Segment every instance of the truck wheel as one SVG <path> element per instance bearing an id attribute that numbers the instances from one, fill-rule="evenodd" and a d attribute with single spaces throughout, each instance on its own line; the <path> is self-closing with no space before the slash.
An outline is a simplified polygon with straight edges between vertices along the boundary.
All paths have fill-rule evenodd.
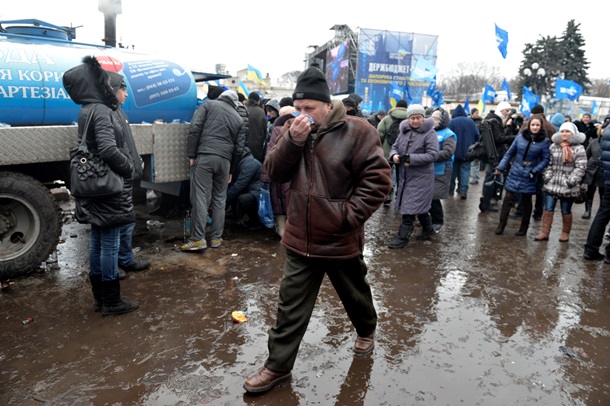
<path id="1" fill-rule="evenodd" d="M 0 172 L 0 280 L 28 274 L 36 270 L 57 246 L 61 230 L 61 219 L 58 205 L 54 197 L 46 187 L 32 177 L 17 173 L 7 172 Z"/>

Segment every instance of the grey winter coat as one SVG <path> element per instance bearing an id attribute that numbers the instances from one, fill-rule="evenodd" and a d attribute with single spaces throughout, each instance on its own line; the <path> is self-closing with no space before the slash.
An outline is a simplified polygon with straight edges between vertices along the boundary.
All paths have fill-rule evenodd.
<path id="1" fill-rule="evenodd" d="M 584 176 L 587 164 L 587 160 L 585 148 L 581 144 L 585 141 L 586 137 L 582 132 L 574 135 L 568 139 L 573 156 L 573 161 L 569 162 L 563 163 L 563 151 L 560 145 L 561 141 L 560 133 L 556 133 L 552 137 L 553 144 L 550 147 L 550 162 L 543 172 L 544 186 L 544 191 L 560 198 L 569 198 L 578 196 L 580 193 L 580 184 Z"/>
<path id="2" fill-rule="evenodd" d="M 430 209 L 434 190 L 434 163 L 437 159 L 439 152 L 439 145 L 436 133 L 434 129 L 435 123 L 432 118 L 427 118 L 418 129 L 412 129 L 408 120 L 403 121 L 400 126 L 400 133 L 389 153 L 390 158 L 397 154 L 401 156 L 408 153 L 410 157 L 409 167 L 398 163 L 398 182 L 395 206 L 400 213 L 414 215 L 427 213 Z"/>
<path id="3" fill-rule="evenodd" d="M 245 122 L 236 110 L 238 105 L 237 95 L 233 92 L 223 92 L 218 99 L 205 102 L 194 113 L 189 130 L 187 142 L 187 157 L 194 159 L 200 154 L 216 155 L 231 161 L 230 173 L 235 174 L 243 153 L 245 142 L 243 129 Z"/>

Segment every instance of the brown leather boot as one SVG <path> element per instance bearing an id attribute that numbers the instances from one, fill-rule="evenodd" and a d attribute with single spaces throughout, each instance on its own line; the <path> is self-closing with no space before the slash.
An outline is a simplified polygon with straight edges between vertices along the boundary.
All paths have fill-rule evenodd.
<path id="1" fill-rule="evenodd" d="M 553 221 L 554 212 L 544 210 L 542 218 L 542 232 L 535 237 L 535 241 L 544 241 L 548 240 Z"/>
<path id="2" fill-rule="evenodd" d="M 573 215 L 571 214 L 565 214 L 567 215 L 562 215 L 562 232 L 559 239 L 560 242 L 568 242 L 569 240 L 569 235 L 571 231 L 573 219 Z"/>
<path id="3" fill-rule="evenodd" d="M 276 372 L 264 367 L 246 380 L 243 387 L 247 392 L 254 393 L 264 392 L 269 390 L 281 383 L 291 379 L 291 372 Z"/>

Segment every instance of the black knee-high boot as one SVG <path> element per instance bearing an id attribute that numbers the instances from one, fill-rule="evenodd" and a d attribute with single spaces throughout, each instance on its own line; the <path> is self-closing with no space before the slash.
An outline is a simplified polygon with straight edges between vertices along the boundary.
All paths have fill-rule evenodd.
<path id="1" fill-rule="evenodd" d="M 94 312 L 100 312 L 102 309 L 102 283 L 101 278 L 102 278 L 101 274 L 95 275 L 90 274 L 89 277 L 91 285 L 92 292 L 94 297 L 94 301 L 93 308 Z"/>

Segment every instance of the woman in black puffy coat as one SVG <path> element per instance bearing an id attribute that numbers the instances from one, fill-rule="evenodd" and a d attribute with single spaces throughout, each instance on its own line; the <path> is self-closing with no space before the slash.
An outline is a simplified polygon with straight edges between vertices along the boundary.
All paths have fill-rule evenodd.
<path id="1" fill-rule="evenodd" d="M 87 137 L 87 146 L 90 152 L 97 153 L 110 169 L 123 177 L 124 183 L 123 191 L 115 195 L 93 199 L 83 198 L 76 198 L 76 217 L 79 222 L 91 225 L 91 233 L 89 253 L 90 269 L 90 278 L 94 300 L 94 311 L 102 311 L 104 315 L 125 313 L 137 309 L 140 305 L 134 301 L 126 301 L 121 298 L 118 274 L 118 258 L 121 225 L 135 223 L 135 213 L 132 200 L 134 164 L 126 144 L 121 121 L 117 113 L 119 106 L 117 91 L 127 91 L 120 85 L 124 79 L 121 75 L 103 70 L 95 57 L 85 56 L 81 64 L 65 72 L 63 78 L 64 87 L 74 102 L 82 105 L 78 119 L 79 133 Z M 91 117 L 88 128 L 84 128 L 90 113 Z"/>

